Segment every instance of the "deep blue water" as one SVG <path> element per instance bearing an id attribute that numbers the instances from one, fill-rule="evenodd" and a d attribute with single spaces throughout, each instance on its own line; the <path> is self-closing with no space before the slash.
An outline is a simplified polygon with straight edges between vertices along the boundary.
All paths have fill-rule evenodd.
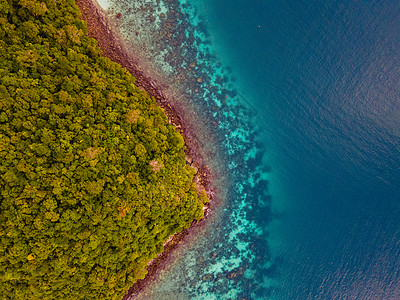
<path id="1" fill-rule="evenodd" d="M 319 1 L 217 0 L 201 1 L 111 0 L 111 16 L 122 11 L 122 19 L 118 21 L 127 43 L 148 54 L 146 58 L 160 78 L 159 83 L 182 109 L 189 120 L 196 125 L 206 161 L 214 171 L 216 184 L 220 192 L 220 200 L 206 226 L 178 251 L 170 268 L 163 271 L 152 289 L 143 298 L 149 299 L 400 299 L 400 4 L 396 1 Z M 149 14 L 158 17 L 150 22 Z"/>
<path id="2" fill-rule="evenodd" d="M 398 1 L 237 1 L 206 1 L 207 16 L 221 55 L 237 74 L 240 90 L 260 111 L 256 121 L 263 123 L 265 141 L 269 144 L 270 163 L 273 169 L 272 190 L 277 192 L 277 196 L 272 192 L 273 202 L 280 208 L 280 221 L 279 236 L 283 243 L 280 254 L 281 264 L 277 265 L 281 278 L 276 296 L 280 299 L 400 299 L 400 75 L 400 31 L 398 25 L 400 21 L 400 6 Z"/>

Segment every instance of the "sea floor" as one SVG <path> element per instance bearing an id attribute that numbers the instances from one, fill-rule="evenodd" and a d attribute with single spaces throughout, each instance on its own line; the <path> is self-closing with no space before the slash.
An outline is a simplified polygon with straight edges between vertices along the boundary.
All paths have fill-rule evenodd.
<path id="1" fill-rule="evenodd" d="M 204 161 L 212 171 L 212 180 L 217 192 L 215 204 L 211 203 L 213 212 L 206 224 L 185 238 L 181 246 L 170 257 L 168 266 L 163 269 L 138 299 L 225 299 L 232 298 L 253 299 L 267 296 L 274 288 L 274 264 L 266 236 L 266 229 L 273 217 L 271 209 L 271 197 L 268 191 L 269 170 L 265 163 L 265 146 L 259 141 L 257 124 L 253 122 L 258 111 L 235 88 L 235 81 L 229 69 L 224 68 L 215 50 L 212 35 L 207 31 L 206 20 L 201 1 L 128 1 L 109 1 L 98 1 L 121 35 L 128 51 L 135 54 L 140 66 L 168 98 L 171 103 L 182 115 L 196 135 Z M 262 213 L 263 219 L 257 218 Z"/>

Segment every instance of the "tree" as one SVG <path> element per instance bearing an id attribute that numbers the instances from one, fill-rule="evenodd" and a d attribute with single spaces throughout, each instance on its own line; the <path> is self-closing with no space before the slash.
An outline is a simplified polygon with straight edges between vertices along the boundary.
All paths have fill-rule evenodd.
<path id="1" fill-rule="evenodd" d="M 206 195 L 202 194 L 199 200 L 193 181 L 194 171 L 186 165 L 183 139 L 168 122 L 163 112 L 147 94 L 134 85 L 135 80 L 125 69 L 103 57 L 95 41 L 85 35 L 86 29 L 79 17 L 79 11 L 72 0 L 0 0 L 0 147 L 0 299 L 120 299 L 126 289 L 137 280 L 145 276 L 147 263 L 161 251 L 169 235 L 186 227 L 194 220 L 202 216 Z"/>

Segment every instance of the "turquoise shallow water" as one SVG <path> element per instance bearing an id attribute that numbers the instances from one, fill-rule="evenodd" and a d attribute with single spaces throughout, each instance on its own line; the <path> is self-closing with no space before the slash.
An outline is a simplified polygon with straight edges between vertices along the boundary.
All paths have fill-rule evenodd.
<path id="1" fill-rule="evenodd" d="M 399 37 L 400 5 L 393 1 L 370 1 L 366 2 L 332 1 L 216 1 L 109 0 L 109 15 L 123 14 L 117 23 L 127 43 L 135 53 L 142 53 L 141 64 L 147 67 L 155 81 L 184 113 L 186 119 L 193 124 L 206 160 L 214 172 L 214 182 L 219 191 L 219 200 L 207 225 L 190 237 L 174 255 L 172 261 L 142 298 L 152 299 L 400 299 L 400 293 L 400 217 L 400 144 Z"/>

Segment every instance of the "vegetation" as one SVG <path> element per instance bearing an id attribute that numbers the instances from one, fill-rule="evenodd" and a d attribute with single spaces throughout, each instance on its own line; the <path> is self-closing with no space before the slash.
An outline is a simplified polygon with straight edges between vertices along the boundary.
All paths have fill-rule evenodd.
<path id="1" fill-rule="evenodd" d="M 138 279 L 144 277 L 147 263 L 163 250 L 163 243 L 172 233 L 181 231 L 194 220 L 203 217 L 202 201 L 208 201 L 203 194 L 200 201 L 193 181 L 194 171 L 186 165 L 183 139 L 167 121 L 163 112 L 149 96 L 134 85 L 134 79 L 126 70 L 102 56 L 95 40 L 86 36 L 86 25 L 79 18 L 80 13 L 73 0 L 0 0 L 0 299 L 121 299 L 126 290 Z"/>

